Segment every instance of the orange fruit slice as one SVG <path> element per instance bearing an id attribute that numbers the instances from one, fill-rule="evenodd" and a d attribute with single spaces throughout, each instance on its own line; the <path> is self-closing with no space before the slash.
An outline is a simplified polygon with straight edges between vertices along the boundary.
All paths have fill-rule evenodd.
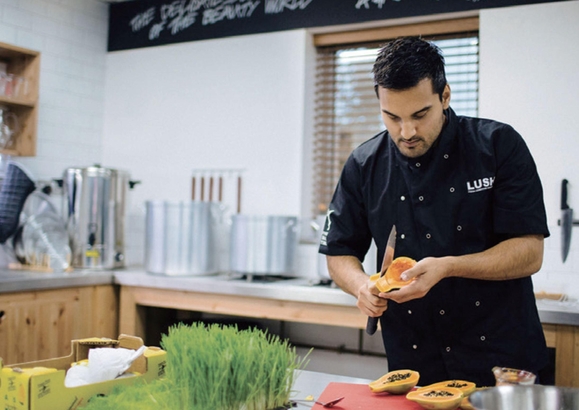
<path id="1" fill-rule="evenodd" d="M 388 292 L 399 288 L 412 282 L 414 278 L 404 282 L 400 277 L 402 273 L 411 268 L 416 264 L 415 260 L 411 258 L 402 256 L 394 259 L 387 270 L 384 276 L 377 278 L 375 284 L 376 288 L 381 292 Z M 371 279 L 376 276 L 374 274 Z"/>

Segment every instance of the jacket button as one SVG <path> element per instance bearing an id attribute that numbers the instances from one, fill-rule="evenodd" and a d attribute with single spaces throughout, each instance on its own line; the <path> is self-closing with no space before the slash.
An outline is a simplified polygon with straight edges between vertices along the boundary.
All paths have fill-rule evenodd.
<path id="1" fill-rule="evenodd" d="M 418 200 L 419 198 L 419 201 L 423 201 L 424 199 L 424 197 L 423 196 L 419 196 Z"/>
<path id="2" fill-rule="evenodd" d="M 415 350 L 417 349 L 417 345 L 415 344 L 411 346 L 413 347 L 412 348 Z"/>
<path id="3" fill-rule="evenodd" d="M 405 237 L 405 234 L 401 234 L 400 237 L 402 239 L 406 238 Z"/>
<path id="4" fill-rule="evenodd" d="M 448 159 L 449 157 L 449 155 L 448 154 L 444 154 L 443 158 L 444 156 L 444 159 Z"/>
<path id="5" fill-rule="evenodd" d="M 412 311 L 410 310 L 408 310 L 408 314 L 412 314 Z"/>
<path id="6" fill-rule="evenodd" d="M 421 163 L 416 163 L 416 165 L 415 163 L 416 167 L 420 167 L 421 165 Z"/>
<path id="7" fill-rule="evenodd" d="M 475 306 L 479 307 L 480 305 L 480 301 L 476 301 L 475 304 Z"/>
<path id="8" fill-rule="evenodd" d="M 450 191 L 452 194 L 455 190 L 455 188 L 453 187 L 452 188 L 451 186 Z"/>
<path id="9" fill-rule="evenodd" d="M 445 351 L 446 349 L 446 352 L 450 352 L 451 350 L 451 348 L 450 347 L 446 347 Z"/>
<path id="10" fill-rule="evenodd" d="M 401 196 L 400 199 L 401 201 L 405 201 L 405 196 Z"/>
<path id="11" fill-rule="evenodd" d="M 427 239 L 430 239 L 431 238 L 431 234 L 429 233 L 427 233 L 426 236 Z"/>
<path id="12" fill-rule="evenodd" d="M 462 230 L 462 226 L 460 225 L 457 226 L 457 231 L 461 231 Z"/>
<path id="13" fill-rule="evenodd" d="M 486 339 L 484 335 L 480 337 L 481 342 L 482 341 L 486 341 L 484 340 Z"/>
<path id="14" fill-rule="evenodd" d="M 446 314 L 445 313 L 445 311 L 444 310 L 440 310 L 439 314 L 442 315 Z"/>

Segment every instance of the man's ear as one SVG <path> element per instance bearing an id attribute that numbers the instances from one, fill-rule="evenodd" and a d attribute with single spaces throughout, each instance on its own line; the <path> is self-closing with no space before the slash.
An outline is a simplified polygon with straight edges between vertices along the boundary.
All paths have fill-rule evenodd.
<path id="1" fill-rule="evenodd" d="M 451 90 L 449 84 L 446 84 L 442 94 L 442 101 L 443 109 L 448 109 L 450 104 L 451 92 Z"/>

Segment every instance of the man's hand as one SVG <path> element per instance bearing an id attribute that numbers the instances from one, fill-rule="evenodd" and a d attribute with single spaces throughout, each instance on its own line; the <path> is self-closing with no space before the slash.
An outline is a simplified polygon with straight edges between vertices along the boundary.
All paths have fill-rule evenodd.
<path id="1" fill-rule="evenodd" d="M 330 275 L 334 281 L 341 289 L 355 297 L 357 301 L 356 305 L 365 316 L 378 317 L 387 309 L 387 300 L 378 296 L 379 291 L 373 286 L 373 282 L 368 278 L 370 278 L 364 271 L 362 265 L 358 259 L 352 256 L 327 256 L 328 267 Z"/>
<path id="2" fill-rule="evenodd" d="M 358 290 L 357 306 L 364 315 L 372 317 L 378 317 L 382 315 L 387 308 L 387 300 L 379 296 L 378 291 L 374 285 L 374 282 L 368 279 Z"/>
<path id="3" fill-rule="evenodd" d="M 382 298 L 392 300 L 398 303 L 402 303 L 411 300 L 424 297 L 434 285 L 444 278 L 449 270 L 447 265 L 450 261 L 450 258 L 434 258 L 430 257 L 417 262 L 415 266 L 401 274 L 401 279 L 405 281 L 414 279 L 411 283 L 402 287 L 398 290 L 378 294 Z"/>

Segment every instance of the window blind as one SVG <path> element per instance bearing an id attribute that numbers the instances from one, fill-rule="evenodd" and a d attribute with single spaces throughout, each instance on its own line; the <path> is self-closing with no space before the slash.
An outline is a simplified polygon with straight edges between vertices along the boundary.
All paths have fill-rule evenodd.
<path id="1" fill-rule="evenodd" d="M 378 101 L 373 86 L 372 68 L 382 41 L 355 45 L 338 45 L 317 48 L 314 136 L 313 141 L 313 216 L 325 213 L 345 162 L 354 148 L 385 129 L 380 113 Z M 440 47 L 445 58 L 447 79 L 451 89 L 451 106 L 459 115 L 476 116 L 478 112 L 478 57 L 479 53 L 478 32 L 470 32 L 446 37 L 428 38 Z"/>

